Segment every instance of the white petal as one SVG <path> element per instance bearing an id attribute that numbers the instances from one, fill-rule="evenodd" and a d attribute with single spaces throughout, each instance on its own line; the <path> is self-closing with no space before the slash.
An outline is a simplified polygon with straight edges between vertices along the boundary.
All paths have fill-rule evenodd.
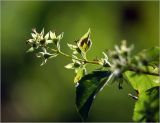
<path id="1" fill-rule="evenodd" d="M 107 65 L 111 66 L 110 62 L 107 60 L 105 60 L 106 64 L 109 64 Z"/>
<path id="2" fill-rule="evenodd" d="M 44 27 L 41 32 L 42 37 L 44 34 Z"/>
<path id="3" fill-rule="evenodd" d="M 57 38 L 60 40 L 63 38 L 64 32 L 62 32 Z"/>
<path id="4" fill-rule="evenodd" d="M 74 52 L 73 50 L 73 54 L 77 54 L 79 53 L 75 50 Z"/>
<path id="5" fill-rule="evenodd" d="M 32 47 L 25 52 L 33 52 L 34 50 L 34 48 Z"/>
<path id="6" fill-rule="evenodd" d="M 40 52 L 36 54 L 36 58 L 37 56 L 38 58 L 43 57 L 44 53 L 42 52 Z"/>
<path id="7" fill-rule="evenodd" d="M 118 53 L 122 53 L 121 52 L 118 46 L 116 45 L 115 44 L 115 48 Z"/>
<path id="8" fill-rule="evenodd" d="M 51 30 L 50 32 L 50 37 L 51 39 L 55 39 L 56 37 L 55 31 L 54 34 Z"/>
<path id="9" fill-rule="evenodd" d="M 47 61 L 47 59 L 45 59 L 41 64 L 40 66 L 43 66 Z"/>
<path id="10" fill-rule="evenodd" d="M 46 40 L 46 42 L 47 44 L 52 43 L 53 43 L 53 40 Z"/>
<path id="11" fill-rule="evenodd" d="M 31 39 L 27 40 L 28 43 L 32 43 L 33 41 L 33 39 Z"/>
<path id="12" fill-rule="evenodd" d="M 60 46 L 58 42 L 57 48 L 60 52 Z"/>
<path id="13" fill-rule="evenodd" d="M 42 48 L 43 52 L 46 53 L 47 53 L 46 49 L 43 47 Z"/>
<path id="14" fill-rule="evenodd" d="M 72 56 L 73 59 L 78 59 L 77 56 L 73 55 Z"/>
<path id="15" fill-rule="evenodd" d="M 46 41 L 49 37 L 49 31 L 45 36 Z"/>
<path id="16" fill-rule="evenodd" d="M 52 55 L 48 58 L 52 58 L 57 56 L 59 54 L 49 54 Z"/>
<path id="17" fill-rule="evenodd" d="M 72 50 L 74 50 L 78 47 L 75 45 L 74 45 L 67 43 L 68 47 Z"/>
<path id="18" fill-rule="evenodd" d="M 36 29 L 34 28 L 31 30 L 35 33 L 37 33 Z"/>
<path id="19" fill-rule="evenodd" d="M 35 33 L 31 33 L 31 36 L 35 39 L 37 36 Z"/>

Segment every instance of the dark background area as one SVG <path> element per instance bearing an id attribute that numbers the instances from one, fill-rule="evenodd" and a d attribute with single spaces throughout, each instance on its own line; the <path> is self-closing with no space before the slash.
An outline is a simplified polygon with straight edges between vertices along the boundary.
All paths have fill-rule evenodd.
<path id="1" fill-rule="evenodd" d="M 127 1 L 119 2 L 114 1 L 92 2 L 87 1 L 79 2 L 62 2 L 55 1 L 41 2 L 5 1 L 1 1 L 1 115 L 2 121 L 62 121 L 80 121 L 75 106 L 75 89 L 73 81 L 74 71 L 65 69 L 64 66 L 71 61 L 63 57 L 57 57 L 59 58 L 49 60 L 46 65 L 40 67 L 41 60 L 36 58 L 34 54 L 25 52 L 29 48 L 25 45 L 25 41 L 30 38 L 31 29 L 35 27 L 40 32 L 44 26 L 46 32 L 52 30 L 59 33 L 64 32 L 64 37 L 61 43 L 64 51 L 70 53 L 72 53 L 66 45 L 67 43 L 73 43 L 74 40 L 80 37 L 91 27 L 91 38 L 93 43 L 92 48 L 88 53 L 89 58 L 92 59 L 96 56 L 102 57 L 102 51 L 113 48 L 115 44 L 120 44 L 121 40 L 126 39 L 129 45 L 134 44 L 135 48 L 134 53 L 136 53 L 140 50 L 157 46 L 159 41 L 159 2 L 155 1 L 131 2 Z M 134 106 L 134 100 L 128 97 L 128 93 L 133 91 L 129 84 L 124 83 L 124 90 L 118 90 L 118 84 L 115 83 L 105 87 L 101 93 L 99 93 L 93 105 L 89 115 L 88 121 L 132 121 L 132 113 Z M 89 71 L 93 70 L 95 66 L 88 66 Z"/>

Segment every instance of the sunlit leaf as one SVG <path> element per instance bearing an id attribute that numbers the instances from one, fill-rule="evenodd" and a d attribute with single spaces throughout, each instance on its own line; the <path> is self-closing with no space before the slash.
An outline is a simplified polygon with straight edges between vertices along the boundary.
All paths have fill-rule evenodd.
<path id="1" fill-rule="evenodd" d="M 92 44 L 90 37 L 90 28 L 87 33 L 83 35 L 79 41 L 78 42 L 78 46 L 83 53 L 84 51 L 84 53 L 88 51 L 90 48 Z"/>
<path id="2" fill-rule="evenodd" d="M 156 86 L 160 86 L 160 77 L 158 76 L 149 75 L 143 74 L 135 74 L 135 72 L 128 71 L 126 72 L 125 73 L 125 74 L 130 83 L 134 89 L 138 91 L 140 93 L 146 91 L 146 90 Z"/>
<path id="3" fill-rule="evenodd" d="M 94 71 L 93 73 L 86 75 L 78 82 L 79 84 L 76 89 L 76 103 L 77 109 L 80 115 L 83 120 L 87 120 L 86 119 L 88 115 L 88 113 L 92 104 L 93 100 L 98 92 L 100 91 L 106 82 L 108 78 L 111 74 L 111 72 L 107 71 Z"/>
<path id="4" fill-rule="evenodd" d="M 148 62 L 152 62 L 159 63 L 159 57 L 160 51 L 160 47 L 153 47 L 153 48 L 146 50 L 145 50 L 141 53 L 145 54 L 146 57 Z"/>
<path id="5" fill-rule="evenodd" d="M 134 111 L 133 120 L 137 122 L 158 122 L 159 120 L 159 103 L 160 99 L 159 94 L 159 87 L 157 86 L 158 87 L 154 87 L 140 94 L 139 98 L 135 105 Z"/>
<path id="6" fill-rule="evenodd" d="M 137 56 L 141 58 L 143 60 L 144 64 L 149 65 L 154 65 L 158 66 L 159 65 L 159 61 L 160 47 L 154 47 L 150 49 L 146 49 L 140 52 Z M 136 59 L 133 59 L 133 63 L 135 60 Z"/>
<path id="7" fill-rule="evenodd" d="M 86 72 L 85 68 L 79 68 L 77 69 L 76 70 L 76 75 L 74 79 L 74 83 L 77 83 L 86 73 Z"/>

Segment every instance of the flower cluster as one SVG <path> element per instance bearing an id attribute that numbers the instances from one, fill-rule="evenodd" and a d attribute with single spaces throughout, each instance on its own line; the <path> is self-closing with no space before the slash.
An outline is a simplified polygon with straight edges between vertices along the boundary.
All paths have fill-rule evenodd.
<path id="1" fill-rule="evenodd" d="M 90 28 L 78 41 L 77 40 L 75 45 L 71 44 L 67 44 L 68 46 L 73 52 L 71 56 L 62 52 L 60 46 L 60 41 L 63 37 L 63 31 L 60 35 L 56 36 L 55 32 L 49 31 L 45 36 L 44 32 L 44 28 L 39 34 L 36 30 L 37 29 L 33 29 L 31 34 L 32 38 L 28 40 L 27 41 L 26 43 L 31 46 L 29 50 L 26 52 L 36 52 L 36 56 L 39 58 L 43 58 L 44 59 L 41 65 L 41 66 L 45 64 L 46 63 L 48 59 L 55 57 L 59 54 L 69 57 L 72 59 L 72 62 L 65 66 L 65 68 L 70 69 L 74 69 L 76 74 L 74 81 L 75 83 L 79 81 L 86 73 L 86 70 L 85 65 L 87 60 L 86 55 L 86 54 L 89 50 L 91 47 L 92 43 L 90 37 Z M 78 53 L 80 56 L 80 58 L 78 58 Z M 50 44 L 52 45 L 49 45 Z"/>
<path id="2" fill-rule="evenodd" d="M 86 65 L 90 63 L 91 64 L 96 64 L 100 66 L 97 70 L 105 70 L 111 72 L 111 74 L 107 80 L 105 84 L 106 84 L 111 80 L 115 80 L 119 84 L 118 86 L 120 90 L 122 87 L 122 83 L 126 80 L 123 73 L 128 70 L 133 72 L 134 70 L 135 74 L 140 73 L 149 73 L 153 75 L 158 75 L 155 73 L 150 73 L 149 66 L 157 65 L 159 63 L 154 63 L 153 59 L 157 58 L 152 58 L 153 51 L 152 51 L 148 54 L 141 52 L 140 54 L 136 55 L 133 57 L 131 57 L 131 51 L 133 50 L 133 46 L 132 44 L 129 48 L 126 44 L 126 40 L 122 41 L 121 45 L 119 46 L 115 45 L 115 50 L 111 51 L 109 51 L 109 59 L 105 52 L 102 52 L 103 56 L 102 58 L 95 58 L 95 59 L 91 61 L 87 59 L 87 54 L 89 50 L 90 50 L 92 45 L 91 36 L 90 37 L 91 32 L 90 29 L 78 40 L 74 42 L 76 44 L 71 44 L 67 43 L 68 46 L 72 52 L 71 56 L 67 54 L 63 52 L 62 53 L 60 42 L 62 40 L 63 36 L 63 32 L 57 36 L 55 32 L 50 31 L 45 34 L 44 33 L 44 29 L 39 33 L 34 29 L 33 29 L 31 34 L 32 38 L 28 40 L 27 40 L 26 44 L 30 46 L 29 50 L 26 52 L 35 52 L 37 57 L 43 59 L 43 61 L 41 64 L 41 66 L 45 64 L 46 63 L 48 59 L 57 57 L 58 55 L 62 55 L 67 57 L 71 59 L 71 63 L 68 64 L 64 67 L 68 69 L 73 69 L 75 72 L 74 83 L 75 81 L 76 85 L 80 84 L 78 83 L 81 79 L 83 77 L 87 74 Z M 151 62 L 149 61 L 153 61 L 153 63 Z M 158 53 L 157 56 L 159 55 Z"/>
<path id="3" fill-rule="evenodd" d="M 113 71 L 114 75 L 117 76 L 119 76 L 122 72 L 123 74 L 124 69 L 125 71 L 128 66 L 131 60 L 130 57 L 131 52 L 133 49 L 133 45 L 132 45 L 129 47 L 127 47 L 126 42 L 127 41 L 123 40 L 120 47 L 119 48 L 116 44 L 115 49 L 114 51 L 110 51 L 111 61 L 112 59 L 111 64 L 111 71 Z"/>
<path id="4" fill-rule="evenodd" d="M 36 56 L 39 58 L 43 58 L 44 59 L 41 65 L 44 65 L 47 61 L 48 59 L 53 58 L 60 54 L 65 56 L 71 58 L 72 62 L 66 65 L 65 68 L 74 70 L 76 75 L 75 74 L 74 82 L 77 83 L 86 73 L 86 68 L 85 68 L 87 63 L 97 64 L 108 70 L 109 69 L 112 73 L 112 74 L 115 78 L 118 77 L 120 81 L 121 77 L 122 79 L 122 74 L 127 68 L 131 61 L 130 56 L 131 52 L 133 48 L 133 45 L 127 48 L 126 41 L 122 41 L 122 43 L 120 47 L 119 48 L 116 44 L 114 51 L 110 51 L 109 54 L 111 56 L 109 60 L 108 57 L 106 53 L 104 52 L 102 52 L 104 56 L 103 58 L 97 59 L 96 59 L 92 61 L 87 60 L 86 54 L 90 49 L 92 45 L 92 42 L 90 36 L 90 32 L 91 34 L 90 28 L 79 40 L 75 41 L 75 44 L 71 44 L 67 43 L 68 47 L 72 50 L 72 55 L 68 55 L 68 54 L 62 52 L 60 46 L 60 42 L 63 37 L 63 32 L 57 36 L 55 33 L 56 32 L 49 31 L 48 33 L 44 34 L 44 28 L 39 34 L 34 28 L 33 31 L 31 34 L 32 38 L 28 40 L 27 39 L 27 44 L 28 44 L 32 47 L 26 52 L 36 52 Z"/>
<path id="5" fill-rule="evenodd" d="M 31 34 L 32 38 L 28 40 L 27 41 L 26 43 L 31 46 L 27 52 L 31 52 L 35 51 L 36 52 L 36 56 L 39 58 L 43 58 L 44 60 L 41 65 L 41 66 L 45 64 L 49 58 L 52 58 L 57 56 L 58 54 L 57 50 L 60 50 L 60 44 L 59 44 L 61 39 L 63 38 L 63 33 L 59 34 L 61 35 L 56 36 L 55 32 L 53 33 L 52 31 L 48 32 L 45 36 L 44 31 L 44 29 L 42 29 L 41 33 L 38 33 L 36 30 L 36 29 L 31 30 L 34 31 Z M 50 50 L 50 46 L 49 48 L 48 44 L 53 44 L 53 43 L 56 45 L 56 49 L 51 49 L 56 52 L 50 53 L 46 50 Z"/>

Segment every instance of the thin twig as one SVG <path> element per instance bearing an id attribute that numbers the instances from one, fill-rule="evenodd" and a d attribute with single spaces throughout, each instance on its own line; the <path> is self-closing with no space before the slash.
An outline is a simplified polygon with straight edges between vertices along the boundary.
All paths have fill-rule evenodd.
<path id="1" fill-rule="evenodd" d="M 88 63 L 93 64 L 102 65 L 98 62 L 100 61 L 91 61 L 77 58 L 75 58 L 65 53 L 64 53 L 61 51 L 56 50 L 56 53 L 57 52 L 62 55 L 69 58 L 77 60 L 84 63 L 84 64 Z M 159 76 L 159 73 L 154 73 L 149 71 L 145 71 L 141 69 L 134 67 L 130 66 L 128 67 L 129 69 L 127 70 L 135 72 L 139 72 L 143 74 L 154 75 L 155 76 Z M 53 50 L 54 51 L 55 53 L 55 50 Z"/>
<path id="2" fill-rule="evenodd" d="M 69 58 L 70 58 L 83 62 L 85 65 L 87 63 L 100 65 L 101 64 L 97 61 L 90 61 L 77 58 L 75 58 L 69 55 L 64 53 L 61 51 L 59 51 L 60 54 Z"/>

